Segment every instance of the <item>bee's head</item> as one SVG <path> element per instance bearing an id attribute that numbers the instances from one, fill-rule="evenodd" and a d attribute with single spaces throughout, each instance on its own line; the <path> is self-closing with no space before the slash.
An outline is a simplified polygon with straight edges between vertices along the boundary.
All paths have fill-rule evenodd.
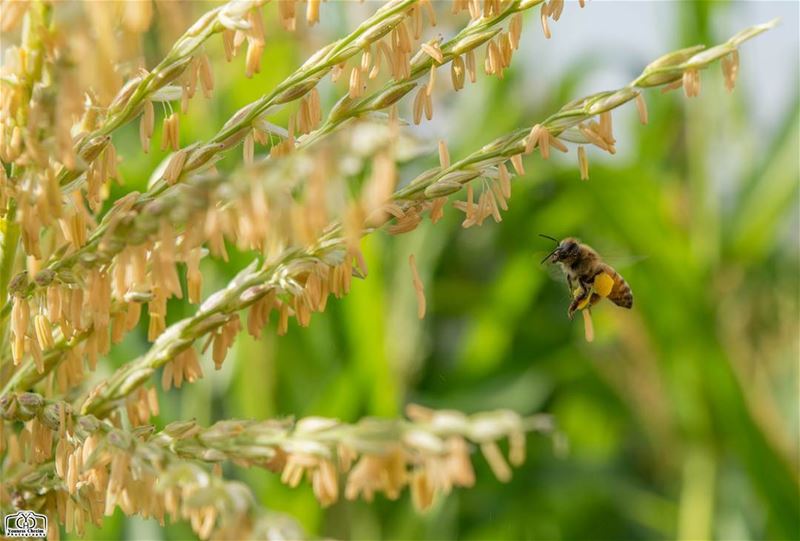
<path id="1" fill-rule="evenodd" d="M 579 255 L 579 242 L 574 238 L 566 238 L 560 242 L 558 247 L 554 255 L 555 262 L 570 263 L 577 259 Z"/>
<path id="2" fill-rule="evenodd" d="M 554 263 L 559 263 L 570 264 L 578 258 L 580 252 L 578 239 L 568 237 L 559 242 L 558 245 L 542 262 L 548 261 Z"/>

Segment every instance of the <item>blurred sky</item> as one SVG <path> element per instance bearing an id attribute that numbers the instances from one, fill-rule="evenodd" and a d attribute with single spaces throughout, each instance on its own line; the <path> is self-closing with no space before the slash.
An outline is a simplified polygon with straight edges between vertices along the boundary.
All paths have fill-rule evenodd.
<path id="1" fill-rule="evenodd" d="M 528 14 L 520 48 L 516 54 L 511 68 L 523 78 L 524 91 L 518 98 L 528 106 L 545 101 L 554 87 L 547 81 L 559 81 L 580 63 L 587 63 L 591 73 L 581 81 L 578 92 L 582 95 L 620 87 L 635 78 L 647 64 L 667 52 L 697 43 L 683 43 L 675 1 L 643 1 L 589 0 L 582 10 L 576 1 L 568 1 L 560 20 L 550 23 L 552 38 L 546 41 L 540 28 L 537 11 Z M 740 48 L 741 64 L 737 92 L 745 92 L 753 106 L 748 108 L 749 122 L 759 133 L 769 134 L 788 110 L 800 81 L 800 2 L 739 1 L 715 11 L 712 28 L 716 42 L 704 44 L 710 46 L 725 40 L 746 27 L 780 18 L 779 26 L 747 42 Z M 454 123 L 463 122 L 463 111 L 477 108 L 485 109 L 496 106 L 486 101 L 487 88 L 475 84 L 470 91 L 448 96 L 448 112 L 435 114 L 433 121 L 417 127 L 417 133 L 434 141 L 440 138 L 459 139 L 451 128 Z M 635 107 L 625 107 L 614 114 L 624 120 L 618 123 L 619 154 L 613 157 L 597 154 L 600 160 L 632 160 L 631 145 L 626 145 L 626 118 L 634 119 Z M 346 11 L 347 25 L 352 26 L 371 9 L 372 1 Z M 720 71 L 716 63 L 706 71 Z M 443 35 L 450 35 L 451 31 L 440 29 Z M 328 24 L 336 25 L 337 21 L 329 19 Z"/>
<path id="2" fill-rule="evenodd" d="M 521 47 L 528 68 L 522 71 L 538 81 L 563 77 L 567 68 L 586 54 L 588 43 L 594 55 L 604 60 L 601 67 L 585 83 L 586 94 L 606 88 L 614 88 L 638 75 L 643 66 L 659 56 L 675 48 L 680 35 L 674 1 L 642 1 L 590 0 L 582 11 L 575 2 L 568 2 L 562 17 L 551 26 L 553 37 L 546 41 L 540 32 L 526 32 L 529 47 Z M 722 41 L 744 28 L 777 18 L 782 19 L 778 27 L 748 42 L 740 48 L 741 67 L 740 80 L 750 94 L 761 97 L 755 101 L 753 121 L 763 126 L 774 126 L 785 111 L 798 86 L 800 58 L 800 2 L 738 1 L 717 12 L 718 16 L 712 24 L 717 39 Z M 533 84 L 533 88 L 546 86 Z"/>

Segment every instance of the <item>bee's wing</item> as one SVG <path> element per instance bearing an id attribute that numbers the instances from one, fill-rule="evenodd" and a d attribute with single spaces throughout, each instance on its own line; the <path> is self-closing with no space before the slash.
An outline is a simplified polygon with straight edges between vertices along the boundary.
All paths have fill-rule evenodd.
<path id="1" fill-rule="evenodd" d="M 603 256 L 603 261 L 618 271 L 634 266 L 649 258 L 649 255 L 617 255 L 613 254 L 608 256 Z"/>
<path id="2" fill-rule="evenodd" d="M 553 252 L 553 248 L 545 250 L 538 250 L 533 255 L 539 267 L 541 267 L 551 279 L 566 284 L 566 279 L 560 267 L 555 263 L 549 261 L 549 257 Z M 548 260 L 544 260 L 543 258 L 548 258 Z"/>
<path id="3" fill-rule="evenodd" d="M 568 292 L 568 285 L 566 277 L 561 269 L 557 264 L 547 262 L 542 265 L 545 271 L 549 278 L 563 285 L 564 289 Z"/>
<path id="4" fill-rule="evenodd" d="M 545 271 L 549 278 L 555 281 L 560 282 L 566 283 L 566 278 L 563 272 L 557 264 L 547 262 L 542 265 Z"/>

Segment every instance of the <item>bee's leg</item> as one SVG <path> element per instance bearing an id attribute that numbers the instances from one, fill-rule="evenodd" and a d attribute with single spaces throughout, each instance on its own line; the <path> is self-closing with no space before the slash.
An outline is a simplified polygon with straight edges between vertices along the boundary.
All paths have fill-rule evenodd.
<path id="1" fill-rule="evenodd" d="M 577 305 L 574 300 L 570 305 L 568 309 L 568 316 L 571 321 L 573 318 L 574 313 L 577 307 Z"/>
<path id="2" fill-rule="evenodd" d="M 568 285 L 568 289 L 571 297 L 574 298 L 575 294 L 575 289 L 572 278 L 569 274 L 566 274 L 566 278 Z M 574 311 L 573 302 L 568 309 L 568 318 L 572 319 Z"/>
<path id="3" fill-rule="evenodd" d="M 586 300 L 590 293 L 591 289 L 581 285 L 581 291 L 578 295 L 574 297 L 568 309 L 568 318 L 572 319 L 574 313 L 581 304 Z"/>
<path id="4" fill-rule="evenodd" d="M 568 309 L 568 317 L 572 320 L 574 313 L 578 308 L 592 293 L 592 289 L 590 284 L 586 283 L 585 284 L 583 280 L 579 280 L 580 288 L 580 293 L 575 295 Z"/>

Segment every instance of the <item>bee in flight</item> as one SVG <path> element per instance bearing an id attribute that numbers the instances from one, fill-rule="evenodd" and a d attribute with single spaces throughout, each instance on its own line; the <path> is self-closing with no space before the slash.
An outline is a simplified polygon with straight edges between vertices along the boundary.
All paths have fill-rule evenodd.
<path id="1" fill-rule="evenodd" d="M 609 265 L 604 262 L 595 250 L 573 238 L 569 237 L 560 241 L 547 235 L 539 235 L 557 243 L 557 247 L 540 262 L 550 262 L 558 264 L 566 277 L 572 298 L 568 311 L 568 315 L 571 320 L 575 311 L 590 307 L 605 297 L 619 306 L 630 309 L 633 304 L 633 297 L 631 289 L 622 276 Z"/>

